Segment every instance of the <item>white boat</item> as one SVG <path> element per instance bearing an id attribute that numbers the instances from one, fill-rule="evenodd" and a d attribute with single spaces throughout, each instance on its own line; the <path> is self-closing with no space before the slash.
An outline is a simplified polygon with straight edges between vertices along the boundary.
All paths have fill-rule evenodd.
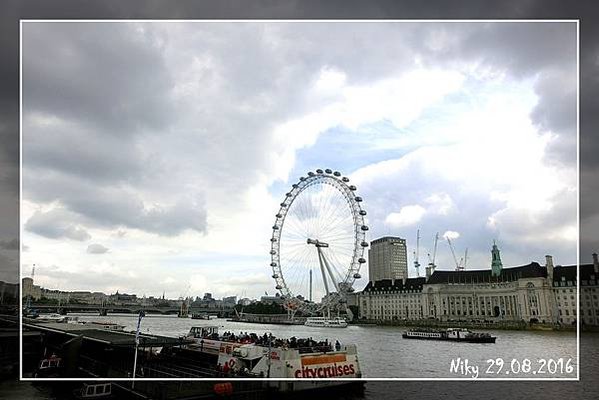
<path id="1" fill-rule="evenodd" d="M 37 322 L 67 322 L 68 318 L 67 316 L 54 313 L 52 314 L 40 314 L 36 319 Z"/>
<path id="2" fill-rule="evenodd" d="M 79 322 L 82 324 L 95 329 L 101 329 L 115 331 L 123 331 L 125 327 L 125 325 L 118 324 L 110 322 L 92 321 L 87 321 L 83 322 Z"/>
<path id="3" fill-rule="evenodd" d="M 357 355 L 357 348 L 354 344 L 342 345 L 337 343 L 336 349 L 330 342 L 316 342 L 311 339 L 301 339 L 293 338 L 286 340 L 273 338 L 266 335 L 260 336 L 252 334 L 241 337 L 222 336 L 218 334 L 218 327 L 192 327 L 188 339 L 193 338 L 195 343 L 187 347 L 190 350 L 213 355 L 219 371 L 226 376 L 277 378 L 281 379 L 292 378 L 319 379 L 358 378 L 362 376 Z M 320 381 L 318 385 L 291 386 L 285 390 L 300 390 L 318 387 L 348 384 L 350 382 Z"/>
<path id="4" fill-rule="evenodd" d="M 330 318 L 326 317 L 308 317 L 305 323 L 305 326 L 321 327 L 344 328 L 348 326 L 348 325 L 345 319 L 341 317 L 334 317 Z"/>

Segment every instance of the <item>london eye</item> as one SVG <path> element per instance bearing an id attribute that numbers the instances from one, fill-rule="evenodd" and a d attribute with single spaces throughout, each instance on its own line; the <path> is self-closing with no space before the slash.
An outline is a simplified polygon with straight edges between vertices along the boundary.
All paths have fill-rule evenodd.
<path id="1" fill-rule="evenodd" d="M 285 301 L 284 306 L 291 311 L 301 311 L 307 314 L 315 314 L 326 310 L 346 308 L 346 295 L 354 291 L 353 285 L 356 279 L 360 279 L 360 268 L 365 262 L 364 253 L 368 245 L 366 238 L 368 227 L 365 223 L 366 211 L 362 209 L 362 198 L 357 195 L 357 188 L 350 184 L 350 180 L 337 171 L 318 169 L 300 178 L 291 188 L 281 203 L 272 229 L 271 246 L 271 264 L 276 287 Z"/>

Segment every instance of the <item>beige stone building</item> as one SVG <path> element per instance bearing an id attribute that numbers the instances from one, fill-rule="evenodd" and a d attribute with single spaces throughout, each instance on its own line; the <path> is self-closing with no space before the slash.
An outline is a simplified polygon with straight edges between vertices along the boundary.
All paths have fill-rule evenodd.
<path id="1" fill-rule="evenodd" d="M 25 298 L 31 297 L 32 300 L 39 300 L 41 297 L 41 287 L 33 284 L 33 279 L 30 277 L 24 277 L 22 280 L 22 297 Z"/>

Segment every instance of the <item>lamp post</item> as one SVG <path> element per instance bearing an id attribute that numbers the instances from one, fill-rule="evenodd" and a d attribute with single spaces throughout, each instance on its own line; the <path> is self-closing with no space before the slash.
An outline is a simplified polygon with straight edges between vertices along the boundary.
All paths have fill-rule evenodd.
<path id="1" fill-rule="evenodd" d="M 136 371 L 137 359 L 138 348 L 139 342 L 139 338 L 141 321 L 145 314 L 143 310 L 141 310 L 139 314 L 136 332 L 135 339 L 135 349 L 134 360 L 132 377 L 133 379 L 131 388 L 133 389 L 134 388 Z"/>

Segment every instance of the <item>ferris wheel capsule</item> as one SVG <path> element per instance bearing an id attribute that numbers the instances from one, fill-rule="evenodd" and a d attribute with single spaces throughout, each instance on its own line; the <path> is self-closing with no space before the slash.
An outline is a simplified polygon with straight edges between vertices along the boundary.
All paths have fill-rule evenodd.
<path id="1" fill-rule="evenodd" d="M 353 276 L 354 279 L 360 279 L 361 277 L 362 276 L 358 273 L 355 273 Z"/>
<path id="2" fill-rule="evenodd" d="M 325 173 L 330 174 L 332 173 L 332 170 L 330 169 L 325 169 Z"/>
<path id="3" fill-rule="evenodd" d="M 341 173 L 338 171 L 336 171 L 332 174 L 337 177 L 341 176 Z"/>
<path id="4" fill-rule="evenodd" d="M 368 226 L 364 225 L 361 227 L 362 232 L 363 231 L 367 231 L 369 230 Z"/>
<path id="5" fill-rule="evenodd" d="M 342 181 L 347 183 L 348 181 L 349 183 L 349 178 L 345 177 L 344 178 L 343 176 Z"/>
<path id="6" fill-rule="evenodd" d="M 366 263 L 366 260 L 363 258 L 359 258 L 358 261 L 360 264 Z"/>
<path id="7" fill-rule="evenodd" d="M 368 213 L 364 210 L 360 210 L 359 213 L 361 216 L 366 216 L 367 214 Z"/>

